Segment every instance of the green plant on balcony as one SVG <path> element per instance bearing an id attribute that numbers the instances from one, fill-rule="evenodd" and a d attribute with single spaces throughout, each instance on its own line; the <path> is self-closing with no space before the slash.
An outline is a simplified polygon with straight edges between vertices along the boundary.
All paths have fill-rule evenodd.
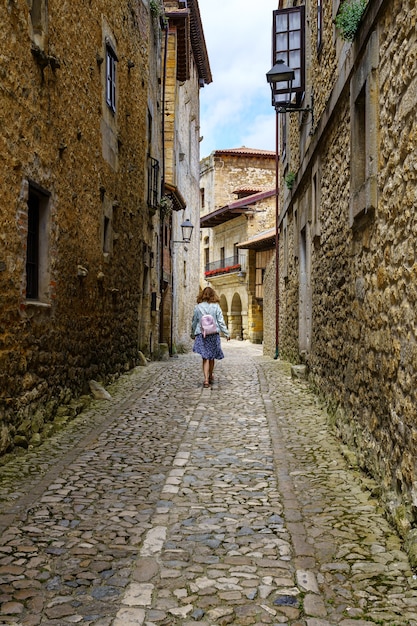
<path id="1" fill-rule="evenodd" d="M 367 5 L 368 0 L 344 0 L 334 21 L 336 27 L 339 31 L 343 40 L 348 41 L 353 41 L 358 30 L 362 17 Z"/>

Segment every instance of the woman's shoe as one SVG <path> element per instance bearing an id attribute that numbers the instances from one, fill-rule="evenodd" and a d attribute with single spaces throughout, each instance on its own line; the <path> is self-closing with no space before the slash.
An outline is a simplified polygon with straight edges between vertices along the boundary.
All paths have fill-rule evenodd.
<path id="1" fill-rule="evenodd" d="M 212 376 L 210 377 L 209 378 L 209 383 L 211 386 L 214 382 L 214 377 Z"/>
<path id="2" fill-rule="evenodd" d="M 203 386 L 203 388 L 209 388 L 210 386 L 210 382 L 206 381 L 204 381 Z"/>

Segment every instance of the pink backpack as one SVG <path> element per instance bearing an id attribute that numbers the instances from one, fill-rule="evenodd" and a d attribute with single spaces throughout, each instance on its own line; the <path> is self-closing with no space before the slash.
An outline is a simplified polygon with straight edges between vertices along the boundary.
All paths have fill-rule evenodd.
<path id="1" fill-rule="evenodd" d="M 200 324 L 202 332 L 204 339 L 208 335 L 214 334 L 218 333 L 217 325 L 212 315 L 208 314 L 203 314 L 200 320 Z"/>

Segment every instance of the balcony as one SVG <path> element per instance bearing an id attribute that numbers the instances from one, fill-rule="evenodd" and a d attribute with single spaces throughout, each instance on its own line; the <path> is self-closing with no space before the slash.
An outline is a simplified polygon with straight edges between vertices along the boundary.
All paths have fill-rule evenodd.
<path id="1" fill-rule="evenodd" d="M 221 260 L 206 264 L 205 269 L 205 278 L 211 278 L 226 274 L 237 273 L 245 269 L 246 261 L 246 257 L 242 255 L 234 255 L 236 256 L 221 259 Z"/>

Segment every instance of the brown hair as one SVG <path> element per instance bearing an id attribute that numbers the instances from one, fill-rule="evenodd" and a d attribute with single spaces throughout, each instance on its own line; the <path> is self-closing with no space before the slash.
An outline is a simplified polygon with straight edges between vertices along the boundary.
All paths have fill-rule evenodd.
<path id="1" fill-rule="evenodd" d="M 213 303 L 217 303 L 221 302 L 215 291 L 210 287 L 205 287 L 203 291 L 201 292 L 197 298 L 197 303 L 206 302 Z"/>

